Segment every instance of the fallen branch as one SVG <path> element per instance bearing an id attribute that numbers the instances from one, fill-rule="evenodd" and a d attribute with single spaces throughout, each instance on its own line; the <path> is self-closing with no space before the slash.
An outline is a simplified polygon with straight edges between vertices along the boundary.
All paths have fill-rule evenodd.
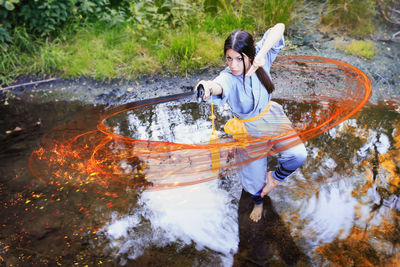
<path id="1" fill-rule="evenodd" d="M 385 5 L 381 0 L 380 2 L 380 7 L 379 5 L 380 10 L 384 17 L 386 21 L 387 21 L 393 24 L 400 25 L 400 10 L 397 9 L 400 8 L 400 5 L 397 3 L 393 2 L 387 5 L 385 9 Z"/>
<path id="2" fill-rule="evenodd" d="M 397 35 L 400 35 L 400 31 L 397 32 L 392 35 L 392 40 L 395 40 L 397 37 Z"/>
<path id="3" fill-rule="evenodd" d="M 389 10 L 394 12 L 400 14 L 400 11 L 393 8 L 389 6 L 388 8 Z"/>
<path id="4" fill-rule="evenodd" d="M 49 79 L 43 80 L 20 84 L 15 85 L 2 88 L 0 88 L 0 91 L 12 89 L 24 86 L 40 84 L 41 83 L 49 82 L 55 80 L 57 80 L 57 78 L 51 78 Z"/>
<path id="5" fill-rule="evenodd" d="M 389 14 L 384 14 L 387 21 L 389 21 L 391 23 L 399 25 L 400 23 L 400 11 L 393 8 L 389 6 L 388 9 L 389 12 L 384 12 Z"/>

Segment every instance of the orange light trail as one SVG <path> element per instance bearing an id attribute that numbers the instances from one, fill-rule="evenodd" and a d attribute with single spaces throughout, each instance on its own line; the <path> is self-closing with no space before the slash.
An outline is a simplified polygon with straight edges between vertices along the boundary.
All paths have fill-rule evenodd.
<path id="1" fill-rule="evenodd" d="M 371 83 L 367 76 L 359 69 L 346 63 L 327 58 L 308 56 L 291 56 L 278 58 L 274 66 L 295 74 L 306 82 L 313 79 L 303 78 L 314 75 L 318 78 L 328 76 L 326 84 L 317 88 L 323 93 L 310 93 L 308 86 L 300 84 L 305 87 L 304 93 L 289 97 L 299 102 L 311 102 L 319 104 L 319 108 L 311 110 L 294 123 L 294 129 L 286 123 L 278 121 L 270 121 L 274 133 L 267 136 L 261 132 L 255 136 L 241 136 L 235 140 L 230 137 L 220 138 L 218 144 L 203 143 L 199 144 L 183 144 L 163 141 L 141 140 L 115 133 L 114 128 L 106 125 L 108 120 L 127 111 L 181 99 L 184 96 L 167 97 L 116 106 L 106 111 L 106 114 L 100 115 L 96 125 L 90 125 L 74 122 L 57 127 L 43 136 L 41 146 L 31 154 L 29 165 L 31 172 L 40 180 L 53 185 L 78 188 L 82 191 L 106 191 L 110 189 L 143 188 L 150 190 L 156 190 L 174 187 L 191 185 L 216 179 L 219 175 L 212 172 L 210 150 L 219 150 L 221 170 L 225 173 L 236 172 L 243 164 L 271 155 L 298 144 L 300 140 L 304 142 L 330 129 L 352 116 L 366 104 L 371 94 Z M 271 151 L 272 145 L 284 141 L 285 145 L 279 150 Z M 235 161 L 230 158 L 234 149 L 243 160 Z"/>

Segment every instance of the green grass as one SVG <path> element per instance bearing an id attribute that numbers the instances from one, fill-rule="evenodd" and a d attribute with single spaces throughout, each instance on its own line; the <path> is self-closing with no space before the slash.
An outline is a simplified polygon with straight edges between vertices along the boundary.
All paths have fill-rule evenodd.
<path id="1" fill-rule="evenodd" d="M 0 85 L 8 84 L 20 75 L 55 75 L 66 78 L 89 77 L 99 80 L 107 80 L 115 78 L 136 79 L 144 75 L 151 75 L 157 73 L 166 73 L 183 74 L 210 66 L 223 66 L 223 43 L 227 35 L 234 29 L 244 29 L 253 33 L 261 33 L 269 27 L 278 22 L 290 23 L 295 1 L 272 1 L 277 5 L 271 12 L 269 0 L 259 1 L 254 0 L 232 1 L 215 0 L 233 4 L 231 9 L 224 6 L 217 14 L 198 11 L 197 15 L 181 25 L 159 28 L 139 25 L 134 21 L 127 21 L 111 28 L 104 23 L 85 23 L 68 25 L 59 36 L 51 40 L 47 39 L 35 39 L 22 28 L 16 28 L 13 32 L 14 43 L 6 50 L 0 51 Z M 270 12 L 269 17 L 261 12 Z"/>
<path id="2" fill-rule="evenodd" d="M 303 1 L 299 0 L 261 0 L 257 1 L 249 1 L 249 2 L 246 8 L 252 15 L 255 18 L 257 27 L 256 28 L 257 33 L 264 30 L 264 29 L 273 25 L 277 22 L 281 22 L 287 25 L 291 24 L 293 21 L 296 8 Z"/>
<path id="3" fill-rule="evenodd" d="M 32 74 L 37 75 L 58 75 L 65 78 L 70 78 L 83 76 L 101 80 L 116 78 L 134 79 L 144 75 L 150 75 L 156 73 L 174 73 L 183 74 L 207 66 L 222 65 L 222 47 L 224 39 L 214 34 L 187 28 L 172 29 L 167 32 L 157 31 L 141 35 L 134 31 L 132 25 L 126 25 L 122 30 L 113 28 L 107 29 L 100 33 L 91 27 L 82 28 L 72 37 L 63 42 L 58 40 L 38 42 L 32 45 L 34 49 L 33 54 L 13 46 L 5 53 L 0 53 L 0 79 L 5 84 L 20 75 Z"/>
<path id="4" fill-rule="evenodd" d="M 340 49 L 345 51 L 346 54 L 349 54 L 356 55 L 363 58 L 370 60 L 375 54 L 375 46 L 373 42 L 369 41 L 353 41 L 348 44 L 341 46 Z"/>

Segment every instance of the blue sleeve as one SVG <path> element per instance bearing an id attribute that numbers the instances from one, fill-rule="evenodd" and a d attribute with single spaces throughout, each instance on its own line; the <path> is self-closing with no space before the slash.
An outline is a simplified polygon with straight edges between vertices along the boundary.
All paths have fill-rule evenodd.
<path id="1" fill-rule="evenodd" d="M 266 55 L 266 59 L 265 57 L 266 63 L 265 68 L 267 68 L 269 70 L 278 53 L 280 52 L 285 45 L 284 37 L 282 36 L 281 40 L 279 40 L 277 44 L 270 49 Z M 268 29 L 264 34 L 263 38 L 258 42 L 256 44 L 256 54 L 259 52 L 267 37 L 271 29 Z"/>
<path id="2" fill-rule="evenodd" d="M 233 80 L 230 73 L 229 73 L 227 69 L 226 69 L 222 71 L 221 72 L 213 81 L 220 85 L 222 89 L 222 94 L 213 96 L 213 102 L 218 105 L 224 105 L 227 101 L 233 86 Z"/>

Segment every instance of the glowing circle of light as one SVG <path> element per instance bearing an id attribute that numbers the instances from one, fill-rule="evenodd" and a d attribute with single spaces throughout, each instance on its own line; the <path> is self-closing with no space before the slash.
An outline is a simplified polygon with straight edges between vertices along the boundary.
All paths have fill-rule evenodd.
<path id="1" fill-rule="evenodd" d="M 316 101 L 320 107 L 298 121 L 294 121 L 294 129 L 290 130 L 278 129 L 276 135 L 251 137 L 246 135 L 236 141 L 231 138 L 222 138 L 218 144 L 182 144 L 162 141 L 140 140 L 118 134 L 113 128 L 106 125 L 107 120 L 126 111 L 181 99 L 186 96 L 181 96 L 158 98 L 137 104 L 133 103 L 117 106 L 110 109 L 99 120 L 98 124 L 87 128 L 83 126 L 77 131 L 70 130 L 70 125 L 59 126 L 42 137 L 42 145 L 31 154 L 29 165 L 31 172 L 40 180 L 56 186 L 70 186 L 85 191 L 93 190 L 98 191 L 113 189 L 117 190 L 142 187 L 148 190 L 154 190 L 191 185 L 215 179 L 219 176 L 211 171 L 210 151 L 218 151 L 221 158 L 221 169 L 226 173 L 235 172 L 241 165 L 280 151 L 271 151 L 271 147 L 277 142 L 286 142 L 282 150 L 298 144 L 299 136 L 303 142 L 328 130 L 349 118 L 361 109 L 368 100 L 371 93 L 371 84 L 368 78 L 361 70 L 347 63 L 326 58 L 309 56 L 278 57 L 274 64 L 274 68 L 280 68 L 284 71 L 293 73 L 299 77 L 293 86 L 305 89 L 294 95 L 287 92 L 287 97 L 301 101 Z M 249 156 L 243 160 L 230 161 L 231 150 L 242 147 Z M 321 83 L 313 89 L 320 91 L 310 93 L 309 83 L 317 81 Z M 281 127 L 278 121 L 276 127 Z"/>

